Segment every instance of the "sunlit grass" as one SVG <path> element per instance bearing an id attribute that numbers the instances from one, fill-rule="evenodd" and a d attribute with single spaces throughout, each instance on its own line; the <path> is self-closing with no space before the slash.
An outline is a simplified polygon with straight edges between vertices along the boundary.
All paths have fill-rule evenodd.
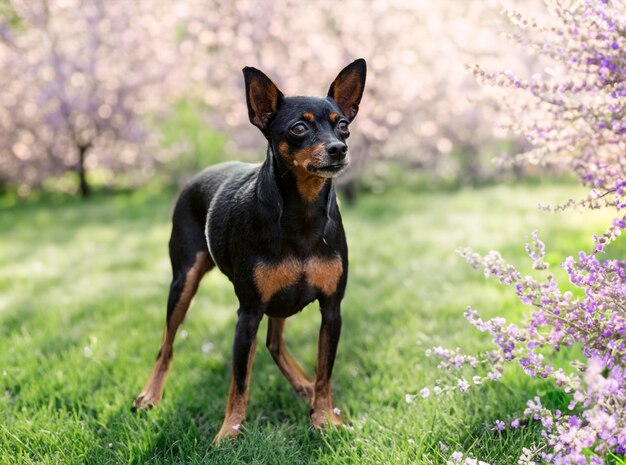
<path id="1" fill-rule="evenodd" d="M 228 279 L 213 271 L 205 279 L 176 343 L 176 357 L 160 408 L 134 416 L 129 407 L 148 376 L 159 344 L 170 272 L 166 249 L 174 193 L 144 191 L 114 196 L 98 196 L 87 203 L 72 199 L 46 200 L 4 207 L 0 214 L 0 422 L 0 455 L 2 463 L 278 463 L 282 464 L 425 463 L 442 464 L 453 450 L 470 452 L 493 464 L 509 464 L 538 434 L 532 427 L 497 435 L 484 426 L 519 412 L 527 398 L 550 386 L 536 386 L 518 373 L 510 373 L 502 384 L 484 386 L 467 394 L 405 403 L 405 393 L 415 393 L 443 376 L 424 355 L 424 349 L 437 344 L 477 351 L 488 346 L 488 338 L 470 328 L 461 315 L 469 303 L 490 316 L 500 314 L 519 321 L 523 309 L 509 292 L 470 269 L 454 251 L 468 245 L 482 252 L 496 248 L 525 272 L 531 272 L 523 248 L 526 236 L 536 228 L 546 242 L 553 267 L 566 256 L 591 247 L 591 234 L 602 230 L 608 219 L 604 214 L 546 213 L 536 209 L 537 203 L 560 203 L 581 193 L 571 186 L 526 185 L 493 187 L 444 193 L 396 191 L 362 197 L 355 207 L 342 205 L 350 249 L 350 280 L 343 306 L 344 325 L 334 377 L 334 400 L 353 428 L 322 433 L 309 429 L 308 406 L 295 396 L 263 347 L 266 324 L 262 323 L 251 388 L 249 413 L 243 436 L 236 443 L 213 447 L 210 441 L 220 426 L 227 393 L 229 361 L 236 317 L 236 301 Z M 285 334 L 289 346 L 311 373 L 314 364 L 319 315 L 314 305 L 290 321 Z M 201 346 L 213 343 L 208 354 Z M 442 454 L 440 442 L 450 449 Z"/>

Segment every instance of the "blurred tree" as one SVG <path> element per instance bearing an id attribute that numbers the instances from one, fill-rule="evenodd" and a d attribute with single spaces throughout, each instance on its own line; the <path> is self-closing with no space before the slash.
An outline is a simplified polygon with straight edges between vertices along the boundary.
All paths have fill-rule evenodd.
<path id="1" fill-rule="evenodd" d="M 9 9 L 5 0 L 0 0 L 0 163 L 0 178 L 38 187 L 48 178 L 72 171 L 78 174 L 82 193 L 88 192 L 87 169 L 109 182 L 119 173 L 129 171 L 139 180 L 152 173 L 155 163 L 168 150 L 186 150 L 205 126 L 226 132 L 231 140 L 226 149 L 240 159 L 246 149 L 254 149 L 257 160 L 261 145 L 258 132 L 248 123 L 240 68 L 247 65 L 259 67 L 270 75 L 286 94 L 325 94 L 330 81 L 344 65 L 358 56 L 368 60 L 368 84 L 350 144 L 355 166 L 340 180 L 352 187 L 366 165 L 380 166 L 390 160 L 399 160 L 405 167 L 429 169 L 444 179 L 462 179 L 472 183 L 499 172 L 489 163 L 508 143 L 509 134 L 499 128 L 497 102 L 482 100 L 481 90 L 464 65 L 477 62 L 524 72 L 529 59 L 508 48 L 500 33 L 509 27 L 498 14 L 499 1 L 360 0 L 300 2 L 292 0 L 181 0 L 169 3 L 164 0 L 140 0 L 124 3 L 99 0 L 14 1 Z M 177 124 L 179 107 L 171 105 L 165 97 L 175 95 L 193 107 L 199 100 L 209 109 L 190 125 Z M 162 126 L 154 133 L 144 122 L 144 114 L 166 116 L 152 119 Z M 157 135 L 179 145 L 175 148 L 154 141 Z M 218 156 L 194 156 L 203 162 L 218 160 Z M 541 0 L 528 0 L 525 4 L 541 4 Z M 181 129 L 177 135 L 165 125 Z"/>
<path id="2" fill-rule="evenodd" d="M 177 15 L 167 5 L 141 0 L 125 3 L 100 0 L 67 0 L 59 1 L 33 0 L 13 2 L 10 9 L 5 3 L 0 12 L 0 172 L 5 179 L 18 181 L 24 185 L 41 186 L 48 177 L 72 171 L 77 175 L 81 196 L 88 196 L 90 189 L 87 172 L 91 168 L 98 168 L 102 176 L 112 176 L 124 168 L 151 165 L 155 156 L 141 155 L 138 143 L 145 143 L 148 134 L 141 115 L 159 108 L 178 59 L 174 37 Z"/>

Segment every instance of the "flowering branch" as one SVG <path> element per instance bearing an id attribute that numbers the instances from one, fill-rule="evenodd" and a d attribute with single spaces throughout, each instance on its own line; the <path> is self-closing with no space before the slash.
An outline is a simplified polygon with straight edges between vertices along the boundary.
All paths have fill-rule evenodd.
<path id="1" fill-rule="evenodd" d="M 542 279 L 523 275 L 494 250 L 482 256 L 467 249 L 459 251 L 471 267 L 484 269 L 485 275 L 513 288 L 521 303 L 534 308 L 522 324 L 513 324 L 500 317 L 484 321 L 476 310 L 468 306 L 464 316 L 478 331 L 490 333 L 495 349 L 475 357 L 441 348 L 426 352 L 441 359 L 440 369 L 459 370 L 469 359 L 471 368 L 489 367 L 486 376 L 473 376 L 473 385 L 461 378 L 455 385 L 462 393 L 486 380 L 499 380 L 507 364 L 517 363 L 529 377 L 552 380 L 571 399 L 566 412 L 546 408 L 539 397 L 529 400 L 523 414 L 509 422 L 511 428 L 521 427 L 525 422 L 541 422 L 543 442 L 524 450 L 518 464 L 536 463 L 537 458 L 552 464 L 604 464 L 606 459 L 626 454 L 626 270 L 626 260 L 601 259 L 604 250 L 620 237 L 626 225 L 626 121 L 626 9 L 623 2 L 603 0 L 574 0 L 566 4 L 556 1 L 547 1 L 554 18 L 553 24 L 543 27 L 515 12 L 504 12 L 521 31 L 512 38 L 522 45 L 553 60 L 559 67 L 549 81 L 538 74 L 525 80 L 509 72 L 487 72 L 476 66 L 473 71 L 479 81 L 499 89 L 517 120 L 509 128 L 524 135 L 535 146 L 531 151 L 515 158 L 531 161 L 565 160 L 590 190 L 586 198 L 579 202 L 571 201 L 558 209 L 576 205 L 590 209 L 611 208 L 615 217 L 602 235 L 594 237 L 594 249 L 567 258 L 560 264 L 567 274 L 569 283 L 581 291 L 578 297 L 558 284 L 551 274 Z M 535 231 L 525 249 L 536 270 L 547 270 L 544 245 Z M 551 361 L 555 353 L 564 350 L 583 352 L 585 362 L 571 362 L 572 373 L 556 368 Z M 453 385 L 432 389 L 437 394 L 455 390 Z M 507 426 L 498 419 L 492 429 L 498 432 Z M 449 463 L 462 463 L 463 454 L 456 453 Z M 431 390 L 424 387 L 421 397 L 429 397 Z"/>

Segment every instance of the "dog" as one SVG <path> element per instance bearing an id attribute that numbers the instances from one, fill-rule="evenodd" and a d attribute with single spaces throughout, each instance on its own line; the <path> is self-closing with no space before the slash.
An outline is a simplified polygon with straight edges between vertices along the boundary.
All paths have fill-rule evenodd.
<path id="1" fill-rule="evenodd" d="M 216 267 L 232 281 L 239 304 L 232 358 L 231 380 L 224 421 L 214 441 L 236 436 L 246 415 L 249 380 L 255 354 L 257 330 L 264 315 L 268 315 L 267 347 L 280 370 L 299 395 L 309 400 L 312 425 L 320 429 L 327 423 L 339 426 L 343 423 L 338 410 L 332 407 L 331 378 L 342 324 L 340 306 L 347 283 L 348 265 L 347 243 L 332 181 L 348 167 L 350 160 L 346 140 L 350 135 L 349 126 L 357 114 L 364 89 L 366 76 L 366 60 L 357 59 L 342 70 L 330 86 L 327 97 L 285 97 L 271 79 L 257 69 L 248 66 L 243 69 L 247 105 L 250 122 L 259 128 L 268 143 L 265 161 L 260 164 L 228 162 L 209 167 L 190 181 L 182 191 L 174 209 L 169 251 L 173 273 L 167 305 L 166 323 L 162 342 L 152 374 L 133 404 L 134 409 L 155 407 L 161 400 L 164 382 L 172 361 L 174 338 L 205 273 Z M 287 351 L 283 337 L 284 321 L 318 299 L 321 313 L 315 380 L 309 377 Z"/>

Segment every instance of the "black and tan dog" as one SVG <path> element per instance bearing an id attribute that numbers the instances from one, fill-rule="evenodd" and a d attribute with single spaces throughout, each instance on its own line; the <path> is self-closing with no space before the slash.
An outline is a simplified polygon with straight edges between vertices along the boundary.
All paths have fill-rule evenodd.
<path id="1" fill-rule="evenodd" d="M 231 280 L 239 302 L 238 317 L 234 342 L 231 383 L 224 422 L 215 440 L 237 435 L 246 414 L 248 385 L 256 347 L 256 333 L 264 314 L 269 316 L 267 347 L 282 372 L 298 394 L 310 400 L 312 424 L 320 428 L 327 422 L 341 425 L 341 418 L 332 408 L 330 380 L 341 330 L 340 304 L 346 287 L 348 264 L 346 239 L 331 179 L 343 172 L 350 162 L 346 142 L 349 135 L 349 124 L 356 116 L 364 88 L 366 73 L 366 62 L 360 58 L 344 68 L 331 85 L 327 97 L 285 97 L 273 82 L 258 69 L 247 67 L 243 69 L 250 122 L 261 130 L 268 142 L 266 161 L 259 165 L 234 162 L 220 164 L 203 171 L 184 188 L 175 207 L 169 249 L 173 272 L 167 307 L 167 317 L 163 340 L 151 378 L 134 402 L 134 408 L 153 407 L 161 400 L 164 381 L 172 360 L 175 334 L 186 313 L 203 275 L 216 266 Z M 311 380 L 289 354 L 282 337 L 286 318 L 297 313 L 314 300 L 319 300 L 322 320 L 319 335 L 316 379 Z"/>

